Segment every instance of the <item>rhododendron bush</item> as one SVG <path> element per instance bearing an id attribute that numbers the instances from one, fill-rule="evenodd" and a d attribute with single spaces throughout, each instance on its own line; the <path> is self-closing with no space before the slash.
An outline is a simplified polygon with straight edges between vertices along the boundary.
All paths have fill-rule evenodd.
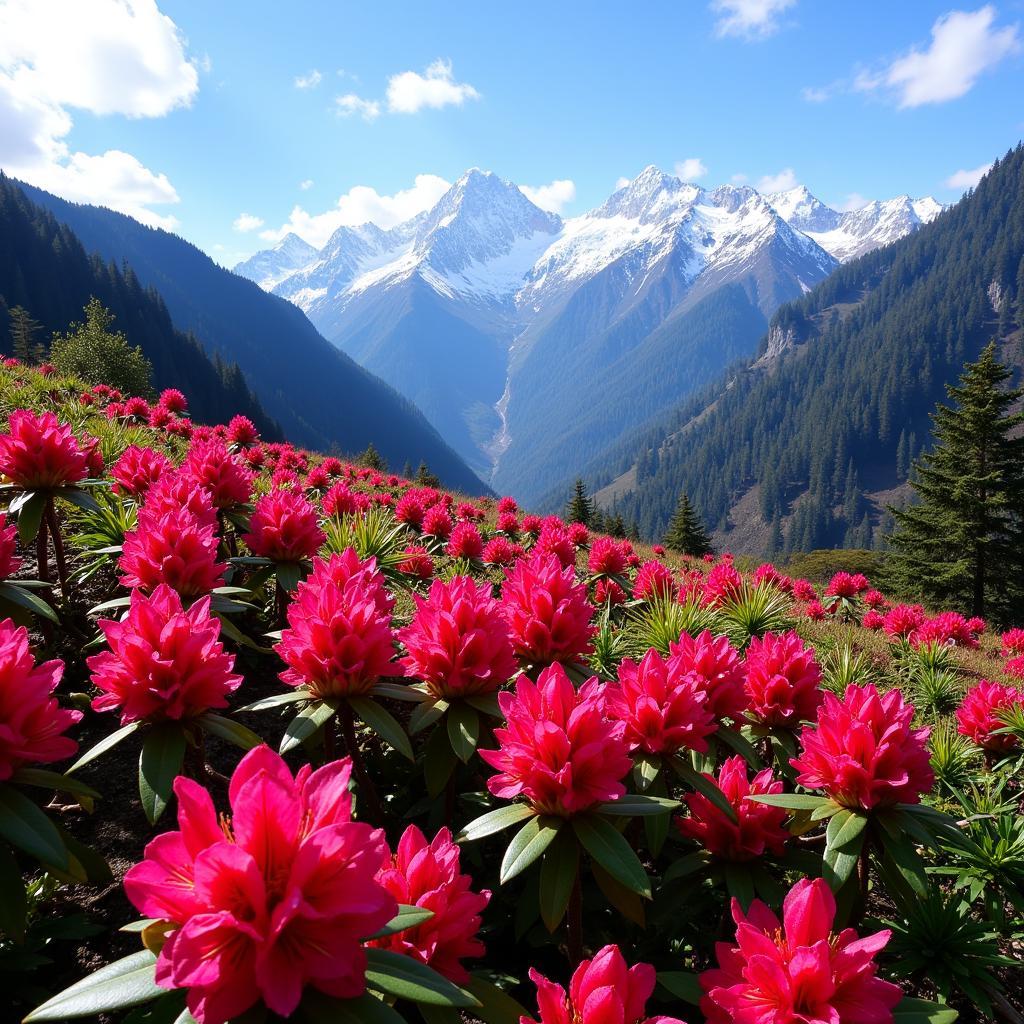
<path id="1" fill-rule="evenodd" d="M 264 441 L 245 416 L 220 426 L 194 423 L 180 391 L 140 399 L 8 362 L 0 370 L 9 419 L 0 434 L 0 619 L 0 972 L 13 971 L 11 1020 L 222 1024 L 283 1020 L 379 1024 L 890 1024 L 942 1024 L 1019 1013 L 1024 830 L 1019 814 L 1024 751 L 1024 631 L 897 599 L 865 575 L 840 572 L 820 585 L 726 555 L 692 559 L 520 509 L 512 498 L 456 496 L 378 468 Z"/>

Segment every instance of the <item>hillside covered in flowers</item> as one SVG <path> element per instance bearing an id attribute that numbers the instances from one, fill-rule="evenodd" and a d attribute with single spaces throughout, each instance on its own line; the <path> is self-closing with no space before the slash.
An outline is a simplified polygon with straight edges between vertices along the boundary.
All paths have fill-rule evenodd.
<path id="1" fill-rule="evenodd" d="M 8 360 L 0 369 L 0 469 L 6 509 L 0 536 L 0 962 L 14 1021 L 85 1019 L 143 1024 L 306 1022 L 545 1024 L 872 1024 L 1021 1019 L 1024 894 L 1024 627 L 995 632 L 979 618 L 890 600 L 858 572 L 815 581 L 721 557 L 686 558 L 521 510 L 512 499 L 462 497 L 377 469 L 263 440 L 244 415 L 216 428 L 194 424 L 179 390 L 149 401 Z"/>

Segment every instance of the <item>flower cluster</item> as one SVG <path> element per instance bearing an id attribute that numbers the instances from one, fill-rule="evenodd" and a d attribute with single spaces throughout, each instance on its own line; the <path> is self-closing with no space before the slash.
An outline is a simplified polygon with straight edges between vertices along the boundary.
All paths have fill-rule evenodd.
<path id="1" fill-rule="evenodd" d="M 999 752 L 1011 749 L 1018 743 L 1014 734 L 996 732 L 1006 725 L 998 716 L 1014 707 L 1024 706 L 1024 691 L 1016 687 L 986 680 L 982 680 L 968 691 L 956 712 L 956 719 L 959 733 L 966 736 L 983 749 Z"/>
<path id="2" fill-rule="evenodd" d="M 792 631 L 778 635 L 769 631 L 762 638 L 754 637 L 746 652 L 746 691 L 749 698 L 749 711 L 762 724 L 793 729 L 801 722 L 813 719 L 823 697 L 819 686 L 822 676 L 812 649 L 805 647 L 798 634 Z"/>

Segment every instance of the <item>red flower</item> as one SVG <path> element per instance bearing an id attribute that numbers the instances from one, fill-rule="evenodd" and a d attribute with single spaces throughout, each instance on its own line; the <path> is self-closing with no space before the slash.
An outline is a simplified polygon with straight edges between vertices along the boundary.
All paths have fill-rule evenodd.
<path id="1" fill-rule="evenodd" d="M 254 476 L 252 472 L 238 456 L 232 454 L 220 439 L 193 442 L 184 466 L 185 471 L 209 491 L 214 506 L 219 509 L 246 503 L 250 498 Z"/>
<path id="2" fill-rule="evenodd" d="M 576 584 L 572 567 L 562 567 L 555 555 L 533 555 L 528 559 L 522 559 L 509 570 L 502 588 L 502 599 L 516 655 L 523 660 L 537 665 L 574 661 L 591 652 L 591 638 L 596 630 L 590 623 L 594 610 L 587 600 L 585 584 Z"/>
<path id="3" fill-rule="evenodd" d="M 123 414 L 126 418 L 136 420 L 140 422 L 148 422 L 150 407 L 147 401 L 143 398 L 136 396 L 130 398 L 124 403 Z"/>
<path id="4" fill-rule="evenodd" d="M 994 734 L 1006 725 L 997 715 L 1001 712 L 1024 705 L 1024 691 L 1012 686 L 982 680 L 968 691 L 956 712 L 959 733 L 968 737 L 979 746 L 987 750 L 1005 751 L 1014 747 L 1017 742 L 1016 737 L 1010 733 Z"/>
<path id="5" fill-rule="evenodd" d="M 732 900 L 732 913 L 737 926 L 735 948 L 724 942 L 716 945 L 719 967 L 705 971 L 699 978 L 705 994 L 699 1006 L 711 1024 L 892 1024 L 892 1008 L 903 998 L 900 987 L 878 978 L 874 956 L 886 945 L 891 933 L 885 930 L 860 939 L 851 927 L 836 934 L 832 930 L 836 909 L 835 900 L 823 878 L 799 880 L 784 900 L 782 923 L 760 900 L 754 900 L 745 915 L 736 899 Z"/>
<path id="6" fill-rule="evenodd" d="M 508 727 L 494 730 L 499 750 L 479 750 L 480 756 L 500 773 L 488 779 L 489 792 L 502 799 L 512 799 L 522 794 L 538 812 L 570 817 L 606 801 L 618 799 L 626 792 L 621 780 L 632 767 L 622 722 L 611 722 L 606 716 L 604 687 L 593 677 L 577 691 L 561 665 L 553 665 L 541 672 L 536 684 L 523 675 L 518 679 L 514 692 L 502 691 L 497 698 Z"/>
<path id="7" fill-rule="evenodd" d="M 849 685 L 842 699 L 826 692 L 814 727 L 805 727 L 801 735 L 802 755 L 790 762 L 798 772 L 797 782 L 808 788 L 820 789 L 842 806 L 869 810 L 877 806 L 919 802 L 921 794 L 930 791 L 934 778 L 926 744 L 930 728 L 911 728 L 914 711 L 897 688 L 881 695 L 874 686 Z"/>
<path id="8" fill-rule="evenodd" d="M 463 558 L 473 560 L 480 559 L 484 549 L 484 544 L 478 528 L 471 522 L 460 522 L 451 530 L 450 539 L 447 546 L 447 554 L 452 558 Z"/>
<path id="9" fill-rule="evenodd" d="M 11 620 L 5 619 L 0 624 L 0 782 L 8 780 L 20 768 L 26 765 L 57 762 L 73 756 L 79 747 L 76 741 L 61 734 L 81 719 L 81 712 L 62 709 L 52 695 L 60 682 L 64 669 L 63 661 L 55 660 L 36 665 L 30 650 L 28 632 L 24 627 L 16 627 Z"/>
<path id="10" fill-rule="evenodd" d="M 791 833 L 782 825 L 788 814 L 786 810 L 747 799 L 749 795 L 782 793 L 784 786 L 782 780 L 774 777 L 769 769 L 762 770 L 749 781 L 746 761 L 739 755 L 728 758 L 723 764 L 716 779 L 705 772 L 705 777 L 716 784 L 734 808 L 739 823 L 734 822 L 706 797 L 698 793 L 687 794 L 684 798 L 691 816 L 677 820 L 679 830 L 685 837 L 695 840 L 716 857 L 728 861 L 747 861 L 763 855 L 767 850 L 776 855 L 782 853 Z"/>
<path id="11" fill-rule="evenodd" d="M 824 620 L 831 609 L 826 609 L 820 601 L 814 600 L 807 603 L 805 607 L 805 616 L 812 621 L 820 621 Z"/>
<path id="12" fill-rule="evenodd" d="M 24 408 L 11 413 L 8 420 L 9 432 L 0 436 L 0 474 L 22 490 L 46 490 L 76 483 L 89 475 L 87 457 L 78 444 L 70 426 L 60 423 L 52 412 L 44 412 L 37 415 Z"/>
<path id="13" fill-rule="evenodd" d="M 652 647 L 637 666 L 629 657 L 622 660 L 618 674 L 618 684 L 609 686 L 605 694 L 610 715 L 626 724 L 625 735 L 631 751 L 639 750 L 656 755 L 674 753 L 682 749 L 707 751 L 706 737 L 718 728 L 708 704 L 708 696 L 698 675 L 682 670 L 678 658 L 667 661 Z"/>
<path id="14" fill-rule="evenodd" d="M 395 517 L 397 521 L 417 529 L 422 526 L 426 510 L 423 499 L 420 492 L 416 490 L 409 490 L 402 495 L 395 507 Z"/>
<path id="15" fill-rule="evenodd" d="M 594 599 L 596 604 L 600 605 L 609 604 L 613 606 L 623 604 L 627 599 L 624 590 L 615 580 L 602 578 L 597 581 L 594 590 Z"/>
<path id="16" fill-rule="evenodd" d="M 864 603 L 871 609 L 879 609 L 885 606 L 886 601 L 884 595 L 876 589 L 869 589 L 864 593 L 863 598 Z"/>
<path id="17" fill-rule="evenodd" d="M 892 638 L 906 638 L 924 622 L 926 617 L 923 608 L 919 605 L 898 605 L 886 612 L 884 630 L 886 635 Z"/>
<path id="18" fill-rule="evenodd" d="M 826 589 L 826 596 L 850 599 L 855 598 L 867 585 L 867 579 L 862 575 L 853 575 L 843 570 L 833 575 Z"/>
<path id="19" fill-rule="evenodd" d="M 885 616 L 880 612 L 874 608 L 869 608 L 865 613 L 862 619 L 861 625 L 865 628 L 874 631 L 883 629 L 885 624 Z"/>
<path id="20" fill-rule="evenodd" d="M 442 504 L 438 503 L 426 510 L 422 522 L 422 532 L 426 535 L 432 536 L 445 541 L 452 534 L 453 523 L 452 518 L 447 508 Z"/>
<path id="21" fill-rule="evenodd" d="M 1009 676 L 1020 679 L 1024 679 L 1024 655 L 1009 660 L 1004 664 L 1003 671 Z"/>
<path id="22" fill-rule="evenodd" d="M 140 720 L 184 719 L 229 706 L 226 697 L 240 686 L 243 677 L 233 673 L 234 656 L 226 653 L 220 641 L 220 621 L 210 616 L 210 597 L 202 598 L 185 611 L 177 592 L 162 584 L 148 597 L 137 590 L 132 593 L 128 614 L 120 621 L 100 620 L 99 625 L 111 650 L 87 658 L 93 682 L 103 693 L 91 702 L 95 711 L 121 709 L 121 725 Z"/>
<path id="23" fill-rule="evenodd" d="M 731 560 L 725 560 L 723 555 L 723 561 L 713 567 L 709 573 L 704 586 L 704 604 L 708 606 L 718 606 L 737 595 L 741 590 L 743 583 L 742 576 L 734 567 Z"/>
<path id="24" fill-rule="evenodd" d="M 675 596 L 677 591 L 676 582 L 670 569 L 661 562 L 654 560 L 650 560 L 643 563 L 636 575 L 633 587 L 633 598 L 637 600 L 644 600 L 649 601 L 658 598 L 670 598 Z"/>
<path id="25" fill-rule="evenodd" d="M 7 524 L 6 514 L 0 512 L 0 580 L 6 579 L 14 574 L 22 566 L 22 561 L 16 554 L 18 539 L 17 528 L 16 524 Z"/>
<path id="26" fill-rule="evenodd" d="M 495 565 L 505 567 L 510 566 L 525 553 L 519 545 L 515 544 L 506 537 L 496 536 L 486 544 L 480 557 L 482 562 L 486 565 Z"/>
<path id="27" fill-rule="evenodd" d="M 393 601 L 385 590 L 373 558 L 362 564 L 349 548 L 344 555 L 334 555 L 328 562 L 316 558 L 311 575 L 298 586 L 287 612 L 289 628 L 285 629 L 275 649 L 289 667 L 279 675 L 285 683 L 294 687 L 306 686 L 319 698 L 365 695 L 384 674 L 399 674 L 391 663 L 394 652 L 390 612 Z"/>
<path id="28" fill-rule="evenodd" d="M 227 440 L 233 445 L 240 447 L 247 447 L 256 443 L 259 439 L 259 433 L 254 423 L 247 417 L 243 415 L 235 415 L 227 425 Z"/>
<path id="29" fill-rule="evenodd" d="M 520 529 L 525 533 L 536 538 L 540 533 L 543 525 L 543 520 L 539 516 L 532 514 L 527 514 L 522 517 L 520 525 Z"/>
<path id="30" fill-rule="evenodd" d="M 966 619 L 957 612 L 943 612 L 921 623 L 909 636 L 909 642 L 915 648 L 934 644 L 943 645 L 952 645 L 970 648 L 977 648 L 978 644 L 977 636 L 973 633 Z"/>
<path id="31" fill-rule="evenodd" d="M 433 561 L 426 549 L 418 545 L 408 545 L 403 552 L 404 557 L 397 567 L 401 573 L 418 577 L 424 580 L 432 578 L 433 572 Z"/>
<path id="32" fill-rule="evenodd" d="M 250 520 L 250 530 L 242 539 L 256 555 L 278 562 L 295 562 L 315 555 L 327 538 L 319 526 L 315 507 L 299 492 L 275 489 L 258 500 Z"/>
<path id="33" fill-rule="evenodd" d="M 792 592 L 794 597 L 798 600 L 804 602 L 810 601 L 816 599 L 816 592 L 812 583 L 805 579 L 798 579 L 793 581 Z"/>
<path id="34" fill-rule="evenodd" d="M 752 582 L 756 587 L 766 581 L 784 592 L 792 591 L 793 582 L 789 577 L 784 575 L 773 565 L 769 563 L 764 563 L 755 570 L 752 576 Z"/>
<path id="35" fill-rule="evenodd" d="M 126 533 L 118 565 L 124 574 L 121 578 L 122 585 L 150 592 L 165 583 L 185 598 L 207 594 L 222 584 L 226 564 L 217 562 L 217 541 L 213 526 L 204 524 L 185 508 L 163 512 L 151 510 L 147 504 L 140 510 L 136 529 Z"/>
<path id="36" fill-rule="evenodd" d="M 481 923 L 481 914 L 490 900 L 490 891 L 474 892 L 470 875 L 460 873 L 460 852 L 447 828 L 441 829 L 430 844 L 416 825 L 409 825 L 403 833 L 394 856 L 388 854 L 376 880 L 401 904 L 415 906 L 434 912 L 432 918 L 398 934 L 374 941 L 371 945 L 407 955 L 428 965 L 457 984 L 469 982 L 469 974 L 460 960 L 484 956 L 486 949 L 477 936 Z"/>
<path id="37" fill-rule="evenodd" d="M 702 688 L 708 695 L 708 706 L 715 718 L 720 721 L 727 717 L 739 722 L 748 704 L 744 683 L 744 669 L 739 653 L 724 636 L 713 637 L 708 629 L 695 638 L 686 633 L 681 634 L 677 642 L 670 644 L 670 657 L 677 671 L 694 673 L 699 679 Z"/>
<path id="38" fill-rule="evenodd" d="M 514 515 L 518 512 L 518 506 L 516 500 L 510 496 L 503 496 L 498 500 L 497 507 L 497 512 L 500 514 L 510 513 Z"/>
<path id="39" fill-rule="evenodd" d="M 746 654 L 746 690 L 750 700 L 750 711 L 762 724 L 795 729 L 800 722 L 813 719 L 823 696 L 819 688 L 822 675 L 812 649 L 805 647 L 797 632 L 791 631 L 784 634 L 766 633 L 763 638 L 753 637 Z"/>
<path id="40" fill-rule="evenodd" d="M 177 512 L 183 509 L 189 512 L 203 525 L 216 529 L 218 524 L 217 515 L 208 491 L 188 475 L 180 472 L 168 472 L 161 475 L 147 490 L 145 502 L 146 513 L 158 517 L 169 512 Z"/>
<path id="41" fill-rule="evenodd" d="M 161 476 L 173 470 L 173 464 L 167 456 L 157 450 L 130 444 L 111 468 L 111 475 L 115 482 L 113 489 L 115 493 L 128 495 L 140 502 L 144 499 L 149 489 Z"/>
<path id="42" fill-rule="evenodd" d="M 534 549 L 534 554 L 554 554 L 563 567 L 575 566 L 576 557 L 576 543 L 565 524 L 557 517 L 552 516 L 544 520 L 538 535 Z"/>
<path id="43" fill-rule="evenodd" d="M 447 582 L 434 580 L 426 599 L 414 594 L 416 612 L 410 625 L 399 631 L 398 635 L 409 654 L 402 659 L 408 675 L 424 680 L 433 694 L 444 699 L 492 692 L 501 687 L 515 672 L 517 665 L 499 602 L 492 598 L 490 584 L 477 584 L 469 577 L 458 576 Z"/>
<path id="44" fill-rule="evenodd" d="M 531 968 L 530 977 L 537 989 L 539 1024 L 684 1024 L 679 1019 L 662 1016 L 645 1017 L 646 1003 L 655 989 L 656 973 L 652 966 L 642 963 L 628 968 L 618 946 L 606 945 L 590 960 L 582 961 L 571 978 L 568 996 L 563 987 L 550 981 Z M 530 1018 L 520 1017 L 520 1024 L 532 1024 Z"/>
<path id="45" fill-rule="evenodd" d="M 353 998 L 365 992 L 366 957 L 361 943 L 395 916 L 398 903 L 375 877 L 387 852 L 383 832 L 351 821 L 350 761 L 337 761 L 316 770 L 304 765 L 294 778 L 279 755 L 262 746 L 250 751 L 237 766 L 228 787 L 233 818 L 219 820 L 208 791 L 183 776 L 175 780 L 180 831 L 165 833 L 147 844 L 144 860 L 127 871 L 124 884 L 129 899 L 145 915 L 172 924 L 156 964 L 157 985 L 187 989 L 187 1007 L 200 1024 L 223 1024 L 261 1001 L 274 1013 L 288 1018 L 298 1006 L 306 985 L 338 998 Z"/>
<path id="46" fill-rule="evenodd" d="M 1004 658 L 1008 658 L 1020 655 L 1024 655 L 1024 629 L 1018 628 L 1014 628 L 1004 632 L 1001 636 L 1001 653 Z"/>
<path id="47" fill-rule="evenodd" d="M 173 388 L 167 388 L 161 392 L 158 402 L 159 406 L 174 414 L 180 415 L 187 412 L 188 406 L 187 398 L 180 390 Z"/>

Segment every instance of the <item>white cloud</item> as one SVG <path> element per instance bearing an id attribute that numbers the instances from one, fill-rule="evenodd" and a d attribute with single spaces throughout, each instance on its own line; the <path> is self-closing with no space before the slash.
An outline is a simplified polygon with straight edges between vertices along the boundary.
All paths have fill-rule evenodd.
<path id="1" fill-rule="evenodd" d="M 836 209 L 841 212 L 851 212 L 863 208 L 871 201 L 858 193 L 854 192 L 849 194 L 844 201 L 836 206 Z"/>
<path id="2" fill-rule="evenodd" d="M 299 183 L 299 187 L 301 191 L 306 191 L 313 187 L 314 183 L 314 179 L 305 179 Z"/>
<path id="3" fill-rule="evenodd" d="M 735 184 L 745 184 L 748 180 L 748 175 L 739 171 L 738 173 L 731 175 L 731 182 Z"/>
<path id="4" fill-rule="evenodd" d="M 952 189 L 959 189 L 964 190 L 976 187 L 982 178 L 991 167 L 992 163 L 987 163 L 973 169 L 960 169 L 948 177 L 944 182 L 945 187 Z"/>
<path id="5" fill-rule="evenodd" d="M 861 71 L 853 83 L 857 91 L 872 91 L 883 88 L 892 92 L 900 108 L 911 108 L 927 104 L 947 102 L 965 95 L 973 87 L 980 75 L 998 65 L 1004 58 L 1020 49 L 1017 25 L 995 28 L 996 9 L 991 5 L 987 5 L 974 12 L 952 11 L 938 18 L 932 26 L 930 46 L 923 50 L 914 48 L 880 71 Z"/>
<path id="6" fill-rule="evenodd" d="M 793 168 L 786 168 L 776 174 L 763 176 L 757 183 L 757 190 L 762 193 L 772 193 L 790 190 L 798 185 L 798 180 Z"/>
<path id="7" fill-rule="evenodd" d="M 561 214 L 565 207 L 575 199 L 576 187 L 572 180 L 564 179 L 554 181 L 545 185 L 534 187 L 526 185 L 519 185 L 520 190 L 537 206 L 541 209 L 552 213 Z"/>
<path id="8" fill-rule="evenodd" d="M 307 74 L 294 77 L 294 86 L 299 89 L 304 90 L 314 88 L 319 85 L 323 77 L 321 72 L 317 69 L 313 69 Z"/>
<path id="9" fill-rule="evenodd" d="M 817 103 L 822 103 L 828 100 L 831 95 L 831 89 L 828 87 L 806 87 L 801 90 L 802 97 L 806 102 Z"/>
<path id="10" fill-rule="evenodd" d="M 389 228 L 433 207 L 451 185 L 446 179 L 431 174 L 422 174 L 417 176 L 413 185 L 392 195 L 382 195 L 372 187 L 361 185 L 352 188 L 338 199 L 335 206 L 321 213 L 311 213 L 296 204 L 286 222 L 277 229 L 268 229 L 260 232 L 260 238 L 275 243 L 292 231 L 316 247 L 322 247 L 337 228 L 343 225 L 353 226 L 371 222 L 382 228 Z"/>
<path id="11" fill-rule="evenodd" d="M 461 106 L 467 99 L 478 99 L 480 95 L 472 85 L 455 82 L 451 62 L 439 59 L 430 64 L 422 75 L 413 71 L 402 72 L 389 78 L 386 95 L 388 110 L 393 113 L 415 113 L 425 108 L 439 109 L 449 105 Z"/>
<path id="12" fill-rule="evenodd" d="M 630 178 L 623 176 L 617 179 L 615 186 L 616 190 L 623 188 L 629 185 L 631 180 Z"/>
<path id="13" fill-rule="evenodd" d="M 709 8 L 718 15 L 715 27 L 716 34 L 721 37 L 736 36 L 747 39 L 763 39 L 775 33 L 779 27 L 779 16 L 794 5 L 797 0 L 713 0 Z"/>
<path id="14" fill-rule="evenodd" d="M 263 226 L 264 220 L 257 216 L 243 212 L 233 221 L 233 227 L 236 231 L 243 232 L 250 232 Z"/>
<path id="15" fill-rule="evenodd" d="M 692 182 L 706 175 L 708 169 L 700 158 L 692 157 L 676 163 L 674 170 L 676 177 L 685 182 Z"/>
<path id="16" fill-rule="evenodd" d="M 335 111 L 339 117 L 350 117 L 357 114 L 367 121 L 374 121 L 381 113 L 379 101 L 364 99 L 353 93 L 349 93 L 335 98 Z"/>
<path id="17" fill-rule="evenodd" d="M 80 108 L 98 116 L 158 117 L 191 103 L 198 89 L 197 62 L 186 57 L 184 41 L 173 21 L 159 11 L 154 0 L 6 0 L 0 4 L 0 165 L 6 172 L 73 200 L 109 206 L 156 226 L 173 227 L 176 219 L 150 210 L 149 205 L 179 202 L 178 194 L 165 175 L 146 168 L 136 157 L 119 149 L 96 154 L 73 152 L 66 141 L 73 122 L 71 111 Z"/>

